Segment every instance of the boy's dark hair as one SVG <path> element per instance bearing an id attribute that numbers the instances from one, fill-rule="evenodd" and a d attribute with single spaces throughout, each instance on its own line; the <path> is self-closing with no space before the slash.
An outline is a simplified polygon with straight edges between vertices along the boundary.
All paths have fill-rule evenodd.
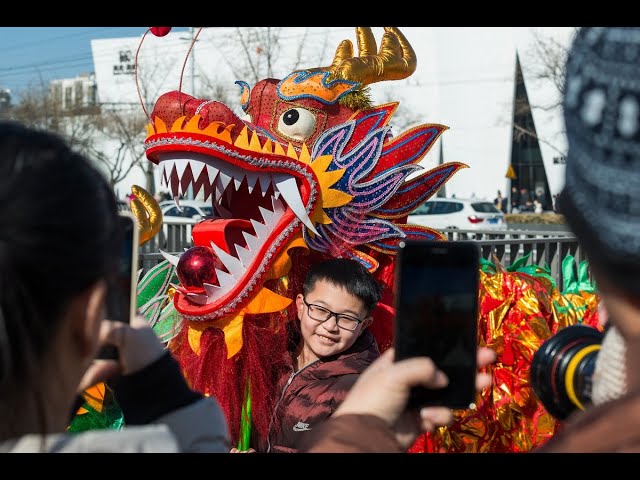
<path id="1" fill-rule="evenodd" d="M 381 295 L 381 289 L 375 278 L 370 274 L 364 266 L 355 260 L 344 258 L 336 258 L 323 261 L 312 266 L 307 273 L 303 285 L 303 292 L 305 296 L 313 289 L 319 280 L 323 280 L 333 285 L 344 288 L 347 291 L 358 298 L 363 302 L 368 314 L 370 314 L 380 299 Z"/>

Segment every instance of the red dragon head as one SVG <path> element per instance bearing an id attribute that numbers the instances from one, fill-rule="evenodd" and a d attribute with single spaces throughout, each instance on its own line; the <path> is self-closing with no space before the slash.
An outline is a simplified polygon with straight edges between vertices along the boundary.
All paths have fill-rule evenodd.
<path id="1" fill-rule="evenodd" d="M 386 26 L 379 52 L 370 28 L 357 28 L 359 56 L 354 57 L 352 43 L 346 39 L 339 45 L 331 66 L 295 71 L 282 80 L 264 79 L 252 87 L 240 80 L 242 108 L 251 120 L 241 120 L 228 106 L 214 100 L 198 99 L 175 90 L 161 96 L 154 107 L 145 145 L 148 159 L 160 166 L 162 179 L 176 198 L 191 185 L 195 195 L 202 191 L 205 199 L 211 199 L 217 218 L 204 220 L 193 228 L 194 245 L 208 247 L 218 267 L 200 284 L 182 281 L 175 295 L 175 307 L 187 320 L 206 321 L 239 313 L 261 292 L 260 305 L 283 305 L 262 288 L 266 280 L 286 275 L 289 264 L 284 253 L 295 245 L 358 259 L 374 272 L 378 262 L 366 252 L 372 250 L 393 255 L 397 242 L 405 237 L 442 238 L 440 233 L 430 229 L 401 223 L 409 212 L 428 198 L 464 164 L 449 163 L 406 181 L 407 176 L 423 168 L 417 165 L 446 127 L 438 124 L 421 125 L 393 138 L 388 123 L 398 104 L 371 107 L 366 86 L 374 82 L 406 78 L 415 71 L 417 57 L 400 30 Z M 175 264 L 178 258 L 167 256 Z"/>
<path id="2" fill-rule="evenodd" d="M 372 107 L 367 86 L 375 82 L 407 78 L 416 68 L 416 55 L 401 31 L 386 26 L 379 50 L 370 28 L 357 28 L 358 57 L 353 55 L 353 44 L 347 40 L 340 43 L 331 66 L 295 71 L 281 80 L 264 79 L 251 88 L 246 82 L 236 82 L 241 88 L 241 105 L 249 119 L 241 119 L 227 106 L 215 100 L 195 98 L 178 90 L 161 95 L 153 109 L 145 143 L 147 158 L 161 168 L 161 178 L 176 199 L 189 188 L 212 202 L 215 216 L 195 224 L 192 234 L 194 246 L 178 257 L 163 252 L 166 259 L 176 267 L 180 285 L 174 285 L 173 306 L 185 321 L 173 348 L 192 386 L 217 398 L 228 418 L 234 440 L 247 424 L 238 404 L 251 405 L 251 423 L 263 435 L 268 427 L 273 386 L 272 373 L 285 348 L 282 338 L 288 309 L 307 267 L 316 260 L 332 256 L 347 257 L 361 261 L 386 287 L 372 330 L 383 350 L 390 342 L 392 314 L 392 267 L 398 241 L 408 238 L 443 239 L 442 233 L 428 228 L 404 223 L 408 214 L 437 191 L 464 163 L 448 163 L 423 173 L 419 163 L 447 126 L 426 123 L 394 136 L 389 122 L 397 108 L 397 102 Z"/>

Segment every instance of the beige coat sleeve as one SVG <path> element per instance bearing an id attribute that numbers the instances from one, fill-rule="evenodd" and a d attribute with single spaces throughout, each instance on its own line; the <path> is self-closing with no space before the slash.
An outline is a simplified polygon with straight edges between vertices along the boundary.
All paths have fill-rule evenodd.
<path id="1" fill-rule="evenodd" d="M 207 397 L 161 417 L 151 424 L 146 425 L 126 427 L 122 430 L 96 430 L 79 433 L 50 435 L 45 438 L 39 435 L 27 435 L 10 445 L 0 445 L 0 450 L 16 453 L 58 452 L 63 453 L 176 453 L 181 452 L 228 453 L 230 449 L 229 433 L 225 418 L 217 402 L 212 397 Z"/>

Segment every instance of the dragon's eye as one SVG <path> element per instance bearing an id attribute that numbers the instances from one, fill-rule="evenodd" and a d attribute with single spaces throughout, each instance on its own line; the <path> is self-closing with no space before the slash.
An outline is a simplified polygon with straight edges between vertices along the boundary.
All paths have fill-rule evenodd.
<path id="1" fill-rule="evenodd" d="M 316 119 L 314 114 L 303 108 L 293 108 L 284 112 L 280 117 L 278 123 L 278 128 L 279 132 L 288 137 L 299 141 L 303 141 L 310 137 L 313 132 L 314 132 L 316 124 Z"/>

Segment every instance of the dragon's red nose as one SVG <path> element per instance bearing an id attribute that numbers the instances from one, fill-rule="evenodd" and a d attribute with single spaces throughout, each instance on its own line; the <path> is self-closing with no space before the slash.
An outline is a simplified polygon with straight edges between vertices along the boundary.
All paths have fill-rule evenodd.
<path id="1" fill-rule="evenodd" d="M 225 125 L 234 125 L 230 135 L 235 138 L 244 125 L 241 119 L 230 109 L 222 103 L 217 101 L 204 99 L 199 99 L 185 93 L 175 90 L 164 94 L 158 99 L 151 114 L 151 119 L 160 118 L 170 128 L 179 117 L 186 116 L 186 122 L 197 113 L 202 117 L 198 126 L 202 130 L 213 122 L 220 122 Z"/>

